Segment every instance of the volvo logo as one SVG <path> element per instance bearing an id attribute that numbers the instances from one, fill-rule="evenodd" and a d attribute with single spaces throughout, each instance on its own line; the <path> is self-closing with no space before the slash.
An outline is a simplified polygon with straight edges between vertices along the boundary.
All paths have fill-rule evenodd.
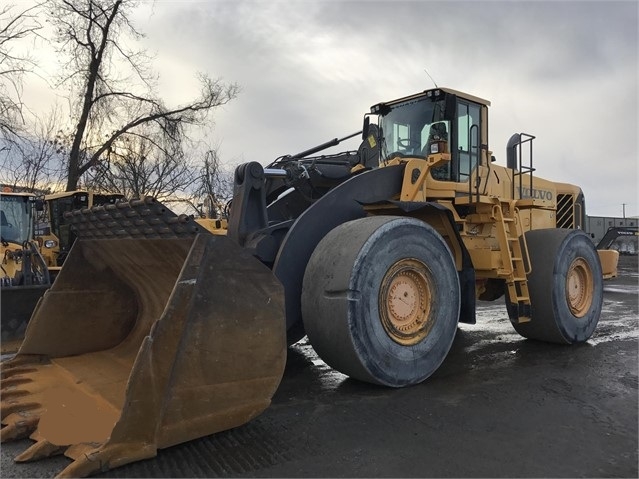
<path id="1" fill-rule="evenodd" d="M 552 191 L 548 190 L 543 190 L 526 188 L 522 188 L 522 198 L 528 198 L 544 200 L 551 201 L 553 200 L 553 195 Z"/>

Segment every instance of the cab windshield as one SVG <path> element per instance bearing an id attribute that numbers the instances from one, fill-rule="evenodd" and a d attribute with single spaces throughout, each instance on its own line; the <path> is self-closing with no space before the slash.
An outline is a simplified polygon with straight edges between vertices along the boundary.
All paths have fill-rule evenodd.
<path id="1" fill-rule="evenodd" d="M 450 123 L 445 117 L 445 102 L 444 98 L 434 101 L 430 98 L 425 97 L 391 106 L 388 112 L 380 116 L 379 122 L 383 139 L 382 148 L 382 155 L 386 160 L 398 153 L 404 156 L 427 156 L 428 154 L 442 152 L 436 150 L 449 141 Z"/>
<path id="2" fill-rule="evenodd" d="M 1 195 L 0 198 L 0 233 L 3 242 L 12 242 L 20 244 L 31 239 L 33 230 L 33 219 L 31 214 L 33 206 L 28 196 Z"/>
<path id="3" fill-rule="evenodd" d="M 49 200 L 51 230 L 58 238 L 61 247 L 65 249 L 70 247 L 75 238 L 70 229 L 70 225 L 65 223 L 64 214 L 71 211 L 89 207 L 89 194 L 85 192 L 71 193 L 71 195 Z"/>

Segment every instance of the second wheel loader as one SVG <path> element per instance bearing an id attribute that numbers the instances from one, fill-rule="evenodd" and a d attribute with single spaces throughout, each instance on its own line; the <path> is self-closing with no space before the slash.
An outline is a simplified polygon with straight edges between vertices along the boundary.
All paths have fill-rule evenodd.
<path id="1" fill-rule="evenodd" d="M 602 305 L 602 268 L 597 251 L 581 228 L 585 217 L 584 195 L 578 186 L 544 180 L 534 174 L 531 135 L 515 134 L 507 144 L 507 165 L 496 165 L 488 143 L 488 101 L 447 88 L 438 88 L 373 106 L 366 116 L 358 151 L 329 155 L 316 155 L 341 141 L 335 140 L 294 155 L 285 155 L 265 167 L 255 161 L 237 167 L 227 235 L 213 234 L 188 216 L 176 215 L 151 198 L 79 210 L 66 214 L 78 237 L 56 281 L 37 307 L 18 355 L 2 365 L 2 441 L 28 436 L 36 442 L 15 460 L 26 461 L 63 453 L 73 460 L 60 476 L 83 476 L 155 455 L 159 449 L 243 424 L 265 409 L 278 385 L 285 365 L 287 345 L 306 335 L 324 362 L 353 378 L 391 387 L 412 386 L 426 379 L 443 362 L 453 342 L 458 322 L 475 323 L 475 300 L 505 300 L 511 324 L 525 338 L 567 344 L 587 341 L 597 325 Z"/>
<path id="2" fill-rule="evenodd" d="M 47 265 L 41 253 L 43 247 L 35 238 L 35 221 L 36 213 L 40 208 L 40 203 L 32 193 L 9 191 L 1 191 L 0 197 L 0 353 L 15 353 L 18 349 L 32 312 L 39 299 L 51 284 L 52 279 Z"/>
<path id="3" fill-rule="evenodd" d="M 112 204 L 124 198 L 123 194 L 106 194 L 83 190 L 75 190 L 73 191 L 61 192 L 44 195 L 43 202 L 45 213 L 44 218 L 46 222 L 43 230 L 39 232 L 39 237 L 42 243 L 42 253 L 48 265 L 53 278 L 57 275 L 75 240 L 75 236 L 69 225 L 65 222 L 64 214 L 70 211 L 108 204 Z"/>

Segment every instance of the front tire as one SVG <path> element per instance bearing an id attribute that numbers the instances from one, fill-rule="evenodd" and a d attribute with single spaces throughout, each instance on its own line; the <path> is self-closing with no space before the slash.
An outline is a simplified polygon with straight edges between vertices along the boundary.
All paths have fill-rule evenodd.
<path id="1" fill-rule="evenodd" d="M 524 337 L 550 342 L 568 344 L 583 342 L 590 338 L 598 323 L 603 303 L 603 282 L 602 271 L 598 255 L 592 242 L 582 230 L 555 229 L 527 231 L 526 237 L 532 270 L 528 278 L 531 306 L 531 321 L 526 323 L 517 323 L 516 306 L 511 304 L 507 295 L 506 300 L 508 313 L 515 330 Z"/>
<path id="2" fill-rule="evenodd" d="M 320 357 L 331 367 L 353 378 L 372 383 L 395 387 L 407 386 L 421 382 L 433 373 L 443 361 L 450 348 L 456 332 L 460 307 L 460 288 L 453 258 L 443 238 L 429 225 L 411 217 L 373 216 L 344 223 L 331 231 L 317 246 L 308 264 L 304 278 L 302 294 L 302 315 L 306 332 L 312 345 Z"/>

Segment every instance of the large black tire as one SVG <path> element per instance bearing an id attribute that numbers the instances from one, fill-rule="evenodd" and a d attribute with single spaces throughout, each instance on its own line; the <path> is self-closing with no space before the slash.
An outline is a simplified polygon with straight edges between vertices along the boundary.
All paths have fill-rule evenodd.
<path id="1" fill-rule="evenodd" d="M 442 363 L 450 348 L 456 332 L 460 308 L 460 292 L 458 276 L 451 253 L 443 239 L 430 225 L 412 218 L 385 216 L 374 216 L 347 222 L 335 228 L 319 243 L 310 260 L 305 273 L 302 292 L 302 317 L 309 340 L 320 357 L 331 367 L 355 379 L 393 387 L 407 386 L 421 382 L 433 373 Z"/>
<path id="2" fill-rule="evenodd" d="M 528 278 L 531 306 L 531 322 L 518 323 L 516 319 L 516 307 L 511 304 L 506 294 L 506 305 L 511 322 L 518 333 L 527 338 L 556 343 L 570 344 L 587 341 L 596 328 L 601 312 L 603 300 L 603 284 L 602 271 L 598 255 L 594 246 L 587 234 L 580 230 L 555 229 L 532 230 L 525 234 L 532 270 Z"/>

